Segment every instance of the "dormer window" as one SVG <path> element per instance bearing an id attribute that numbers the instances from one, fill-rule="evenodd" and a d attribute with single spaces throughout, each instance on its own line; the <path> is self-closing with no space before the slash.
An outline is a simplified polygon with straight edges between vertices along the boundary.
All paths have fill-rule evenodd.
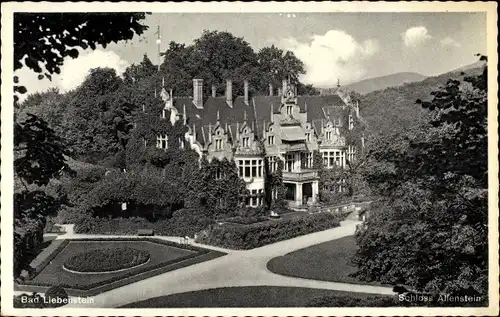
<path id="1" fill-rule="evenodd" d="M 215 142 L 215 150 L 220 151 L 218 150 L 222 150 L 222 139 L 216 139 Z"/>
<path id="2" fill-rule="evenodd" d="M 162 149 L 168 149 L 168 139 L 167 135 L 158 135 L 157 138 L 157 142 L 156 147 Z"/>
<path id="3" fill-rule="evenodd" d="M 249 137 L 243 137 L 242 140 L 242 146 L 245 147 L 249 147 Z"/>
<path id="4" fill-rule="evenodd" d="M 286 114 L 288 115 L 292 115 L 293 113 L 293 106 L 291 105 L 287 105 L 286 108 Z"/>
<path id="5" fill-rule="evenodd" d="M 326 138 L 326 140 L 332 140 L 332 133 L 331 131 L 327 131 L 325 134 Z"/>
<path id="6" fill-rule="evenodd" d="M 276 137 L 272 136 L 268 136 L 268 144 L 270 145 L 274 145 L 275 140 L 274 138 Z"/>

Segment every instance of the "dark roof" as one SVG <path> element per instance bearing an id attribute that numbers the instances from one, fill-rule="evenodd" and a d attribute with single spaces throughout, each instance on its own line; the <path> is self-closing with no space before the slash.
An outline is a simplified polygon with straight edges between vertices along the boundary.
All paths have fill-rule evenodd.
<path id="1" fill-rule="evenodd" d="M 204 104 L 203 109 L 198 109 L 194 104 L 191 97 L 182 97 L 174 98 L 174 105 L 182 116 L 184 105 L 186 108 L 186 112 L 188 119 L 188 125 L 192 127 L 195 124 L 198 141 L 203 145 L 203 131 L 205 135 L 205 141 L 208 141 L 208 130 L 209 125 L 215 126 L 217 119 L 217 112 L 219 112 L 219 121 L 223 127 L 227 123 L 233 138 L 236 138 L 236 124 L 238 121 L 241 125 L 244 121 L 246 111 L 246 119 L 249 124 L 255 120 L 255 132 L 258 138 L 262 138 L 262 132 L 264 125 L 264 121 L 269 124 L 271 115 L 271 105 L 272 105 L 274 113 L 278 113 L 281 105 L 281 96 L 255 96 L 249 100 L 249 105 L 245 104 L 243 96 L 238 96 L 233 99 L 233 107 L 229 107 L 224 96 L 218 97 L 213 97 L 209 96 L 204 99 Z M 307 111 L 307 121 L 312 122 L 316 129 L 320 127 L 321 119 L 325 119 L 328 112 L 333 119 L 336 115 L 345 104 L 341 98 L 337 95 L 324 95 L 322 96 L 298 96 L 297 103 L 302 113 Z"/>
<path id="2" fill-rule="evenodd" d="M 333 115 L 337 109 L 341 109 L 345 104 L 343 100 L 337 95 L 325 95 L 321 96 L 298 96 L 297 103 L 302 112 L 306 112 L 307 107 L 307 121 L 312 121 L 318 119 L 326 118 L 323 108 L 328 109 Z M 281 97 L 277 96 L 259 96 L 255 97 L 254 96 L 256 117 L 257 121 L 267 120 L 269 123 L 270 119 L 271 105 L 273 105 L 273 111 L 278 114 L 281 103 Z"/>

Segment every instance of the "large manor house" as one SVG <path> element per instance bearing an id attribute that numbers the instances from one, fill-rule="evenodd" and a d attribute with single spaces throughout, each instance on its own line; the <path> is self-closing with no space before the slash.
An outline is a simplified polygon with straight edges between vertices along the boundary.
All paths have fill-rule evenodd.
<path id="1" fill-rule="evenodd" d="M 227 79 L 224 95 L 218 95 L 215 87 L 211 86 L 211 96 L 203 96 L 204 86 L 203 79 L 193 79 L 193 97 L 177 97 L 163 87 L 160 96 L 165 103 L 165 107 L 161 116 L 173 124 L 180 120 L 189 128 L 185 135 L 186 143 L 201 156 L 205 156 L 208 160 L 225 158 L 235 161 L 240 177 L 244 179 L 252 198 L 247 202 L 248 206 L 255 207 L 260 206 L 263 202 L 260 194 L 264 193 L 264 158 L 267 156 L 270 172 L 275 172 L 279 167 L 278 161 L 283 162 L 282 169 L 283 182 L 286 187 L 286 199 L 291 207 L 300 207 L 317 202 L 319 190 L 318 186 L 319 180 L 318 170 L 313 168 L 313 152 L 319 152 L 323 159 L 323 167 L 328 168 L 338 167 L 346 169 L 347 161 L 353 162 L 363 147 L 362 135 L 358 146 L 348 144 L 342 131 L 353 130 L 360 118 L 359 105 L 352 103 L 347 93 L 339 85 L 335 93 L 327 95 L 298 96 L 296 87 L 285 80 L 277 91 L 269 84 L 269 94 L 265 96 L 249 96 L 249 82 L 244 80 L 244 96 L 233 96 L 232 81 Z M 160 148 L 168 148 L 168 135 L 158 135 L 156 146 Z M 336 190 L 343 191 L 341 183 Z"/>

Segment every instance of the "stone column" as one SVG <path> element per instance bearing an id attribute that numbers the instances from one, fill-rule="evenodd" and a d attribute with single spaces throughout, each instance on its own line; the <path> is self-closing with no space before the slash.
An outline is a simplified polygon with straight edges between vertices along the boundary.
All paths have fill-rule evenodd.
<path id="1" fill-rule="evenodd" d="M 301 206 L 303 203 L 303 193 L 302 184 L 300 183 L 296 183 L 296 199 L 295 201 L 297 206 Z"/>
<path id="2" fill-rule="evenodd" d="M 317 197 L 319 193 L 319 182 L 317 181 L 313 181 L 312 184 L 312 202 L 315 203 L 317 202 Z"/>

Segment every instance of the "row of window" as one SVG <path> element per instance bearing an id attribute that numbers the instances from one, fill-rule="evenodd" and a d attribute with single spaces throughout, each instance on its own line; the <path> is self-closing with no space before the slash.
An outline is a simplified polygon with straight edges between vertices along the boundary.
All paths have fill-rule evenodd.
<path id="1" fill-rule="evenodd" d="M 335 166 L 342 167 L 344 167 L 345 161 L 345 156 L 343 151 L 339 150 L 336 150 L 332 151 L 328 151 L 322 152 L 323 161 L 323 165 L 328 168 L 331 168 Z"/>
<path id="2" fill-rule="evenodd" d="M 250 192 L 250 196 L 246 197 L 245 198 L 245 205 L 248 207 L 255 207 L 262 206 L 263 204 L 263 189 L 252 189 Z"/>
<path id="3" fill-rule="evenodd" d="M 236 163 L 238 167 L 238 175 L 241 177 L 247 178 L 258 177 L 263 177 L 263 160 L 261 159 L 251 159 L 249 160 L 236 160 Z"/>
<path id="4" fill-rule="evenodd" d="M 168 136 L 166 135 L 158 135 L 157 138 L 156 147 L 160 149 L 168 149 Z M 179 143 L 179 147 L 180 149 L 184 149 L 184 140 L 181 138 L 178 139 Z M 147 140 L 144 139 L 144 145 L 147 146 Z"/>

